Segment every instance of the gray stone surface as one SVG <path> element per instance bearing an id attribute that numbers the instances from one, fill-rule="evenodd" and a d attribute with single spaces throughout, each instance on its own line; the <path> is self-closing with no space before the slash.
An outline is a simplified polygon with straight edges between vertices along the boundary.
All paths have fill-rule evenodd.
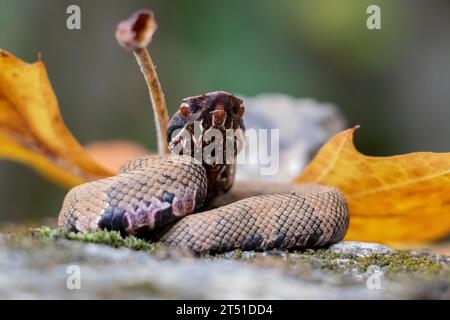
<path id="1" fill-rule="evenodd" d="M 151 253 L 63 239 L 53 240 L 40 240 L 14 236 L 2 236 L 0 240 L 0 298 L 6 299 L 17 298 L 73 299 L 86 298 L 101 299 L 132 298 L 183 298 L 236 299 L 374 299 L 429 298 L 449 298 L 448 258 L 444 258 L 439 263 L 445 272 L 430 279 L 418 279 L 412 274 L 401 280 L 385 279 L 386 269 L 380 275 L 379 288 L 374 284 L 368 285 L 367 279 L 382 267 L 370 266 L 363 271 L 351 264 L 353 253 L 346 252 L 344 257 L 330 250 L 324 250 L 287 253 L 280 251 L 258 253 L 235 251 L 221 255 L 196 258 L 165 248 Z M 68 278 L 67 267 L 74 265 L 80 268 L 81 290 L 69 290 L 65 284 Z M 334 250 L 348 246 L 358 253 L 360 246 L 342 243 L 334 246 Z M 374 248 L 379 253 L 386 252 L 385 247 Z"/>

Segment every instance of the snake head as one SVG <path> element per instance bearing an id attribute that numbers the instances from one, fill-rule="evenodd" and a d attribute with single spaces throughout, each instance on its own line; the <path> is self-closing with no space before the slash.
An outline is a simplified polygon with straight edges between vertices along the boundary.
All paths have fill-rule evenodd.
<path id="1" fill-rule="evenodd" d="M 245 110 L 242 100 L 234 96 L 230 93 L 222 91 L 217 91 L 183 99 L 178 110 L 171 119 L 168 126 L 168 134 L 167 139 L 169 144 L 169 148 L 177 153 L 182 150 L 190 149 L 192 156 L 195 148 L 200 148 L 203 149 L 216 139 L 215 136 L 220 133 L 225 144 L 227 134 L 234 133 L 240 139 L 244 129 L 243 117 Z M 238 142 L 233 145 L 234 153 L 235 156 L 243 144 Z M 192 149 L 192 143 L 196 147 Z"/>

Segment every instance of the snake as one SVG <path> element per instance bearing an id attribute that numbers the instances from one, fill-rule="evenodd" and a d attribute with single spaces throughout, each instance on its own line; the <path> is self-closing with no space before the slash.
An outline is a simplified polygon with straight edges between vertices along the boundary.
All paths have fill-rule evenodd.
<path id="1" fill-rule="evenodd" d="M 274 249 L 289 250 L 325 247 L 342 240 L 346 233 L 349 223 L 348 207 L 344 196 L 337 188 L 316 184 L 264 183 L 253 181 L 235 182 L 236 156 L 245 142 L 242 138 L 245 127 L 243 120 L 245 108 L 242 100 L 227 92 L 217 91 L 183 99 L 178 109 L 168 123 L 167 139 L 171 153 L 167 155 L 148 155 L 130 160 L 123 165 L 117 175 L 88 182 L 74 187 L 65 196 L 58 219 L 58 227 L 69 232 L 86 232 L 100 229 L 119 232 L 125 236 L 133 236 L 150 241 L 159 241 L 168 246 L 188 250 L 196 254 L 216 254 L 239 249 L 245 251 L 262 251 Z M 218 138 L 217 132 L 227 138 Z M 231 136 L 228 132 L 241 132 Z M 222 146 L 221 150 L 212 147 Z M 198 156 L 203 153 L 210 156 Z"/>

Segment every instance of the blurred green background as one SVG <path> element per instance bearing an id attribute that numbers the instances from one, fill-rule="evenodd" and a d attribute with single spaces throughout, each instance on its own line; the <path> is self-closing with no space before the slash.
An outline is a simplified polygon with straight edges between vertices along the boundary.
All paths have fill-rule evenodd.
<path id="1" fill-rule="evenodd" d="M 371 155 L 387 155 L 418 151 L 450 151 L 450 1 L 439 0 L 429 1 L 301 0 L 212 1 L 208 0 L 175 1 L 101 0 L 90 1 L 40 0 L 0 0 L 0 47 L 29 62 L 36 60 L 38 53 L 42 53 L 66 123 L 81 143 L 101 139 L 128 139 L 137 141 L 150 148 L 155 148 L 154 129 L 146 87 L 132 55 L 117 45 L 114 35 L 116 24 L 140 7 L 154 9 L 159 26 L 150 47 L 171 111 L 175 110 L 181 98 L 219 89 L 249 96 L 269 92 L 283 92 L 298 97 L 310 97 L 335 103 L 341 107 L 350 125 L 362 124 L 356 140 L 359 149 Z M 57 216 L 65 191 L 50 183 L 22 165 L 0 161 L 0 221 L 24 221 L 31 217 Z M 381 6 L 382 30 L 368 30 L 366 26 L 366 9 L 371 3 Z M 67 30 L 66 25 L 66 7 L 74 3 L 81 7 L 81 30 Z"/>

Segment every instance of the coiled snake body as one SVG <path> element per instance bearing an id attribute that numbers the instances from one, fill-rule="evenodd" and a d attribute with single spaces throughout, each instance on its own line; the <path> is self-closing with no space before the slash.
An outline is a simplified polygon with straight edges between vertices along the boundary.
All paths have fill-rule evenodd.
<path id="1" fill-rule="evenodd" d="M 244 110 L 241 100 L 225 92 L 214 92 L 184 99 L 179 109 L 170 121 L 168 132 L 169 145 L 173 152 L 178 148 L 189 155 L 148 156 L 126 162 L 117 176 L 85 183 L 70 190 L 65 199 L 58 220 L 59 226 L 66 230 L 80 232 L 97 229 L 118 230 L 124 235 L 131 234 L 153 240 L 159 240 L 170 246 L 187 248 L 197 253 L 215 253 L 238 249 L 246 250 L 291 249 L 306 247 L 321 247 L 342 240 L 348 227 L 349 219 L 346 202 L 341 192 L 333 188 L 310 184 L 298 185 L 280 184 L 236 183 L 233 187 L 235 164 L 225 161 L 225 151 L 219 158 L 212 152 L 213 162 L 204 157 L 196 161 L 194 144 L 201 152 L 211 147 L 210 129 L 216 129 L 225 136 L 228 129 L 244 129 L 242 118 Z M 240 149 L 239 137 L 235 135 L 231 144 L 233 158 Z M 196 125 L 200 127 L 196 136 Z"/>

